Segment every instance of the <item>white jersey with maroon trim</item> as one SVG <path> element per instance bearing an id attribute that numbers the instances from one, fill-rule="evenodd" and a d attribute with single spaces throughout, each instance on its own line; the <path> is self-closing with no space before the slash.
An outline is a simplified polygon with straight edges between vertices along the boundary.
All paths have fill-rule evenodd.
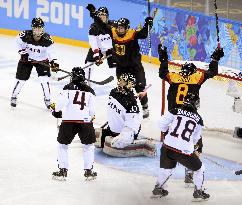
<path id="1" fill-rule="evenodd" d="M 190 111 L 186 109 L 182 108 L 175 108 L 166 113 L 165 115 L 161 116 L 159 123 L 160 130 L 165 133 L 168 129 L 168 132 L 164 140 L 164 144 L 177 150 L 185 154 L 190 154 L 194 152 L 194 146 L 198 141 L 201 137 L 201 132 L 203 124 L 203 122 L 201 116 L 195 111 Z"/>
<path id="2" fill-rule="evenodd" d="M 38 61 L 42 61 L 47 60 L 51 61 L 56 58 L 55 54 L 53 50 L 53 41 L 49 34 L 45 33 L 44 34 L 39 41 L 35 41 L 33 38 L 32 30 L 26 30 L 19 33 L 20 34 L 16 37 L 16 41 L 18 49 L 19 50 L 25 50 L 28 54 L 30 59 L 32 59 Z"/>
<path id="3" fill-rule="evenodd" d="M 133 92 L 130 92 L 125 94 L 121 94 L 117 89 L 118 88 L 114 88 L 110 93 L 108 103 L 107 112 L 108 124 L 110 128 L 111 131 L 117 133 L 121 133 L 122 129 L 125 127 L 127 127 L 133 130 L 135 134 L 137 134 L 140 128 L 142 118 L 137 101 L 137 100 Z"/>
<path id="4" fill-rule="evenodd" d="M 76 121 L 76 122 L 80 121 L 86 122 L 90 122 L 95 115 L 94 97 L 95 93 L 94 92 L 89 86 L 84 83 L 79 83 L 77 84 L 71 83 L 67 85 L 66 85 L 61 93 L 56 103 L 55 107 L 55 111 L 57 112 L 61 110 L 62 110 L 62 120 L 65 121 Z"/>

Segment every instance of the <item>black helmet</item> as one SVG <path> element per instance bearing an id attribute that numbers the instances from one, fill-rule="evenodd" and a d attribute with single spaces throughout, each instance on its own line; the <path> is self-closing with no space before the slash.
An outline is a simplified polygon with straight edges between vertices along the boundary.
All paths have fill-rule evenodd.
<path id="1" fill-rule="evenodd" d="M 122 26 L 126 29 L 129 29 L 130 27 L 130 21 L 126 18 L 120 18 L 117 22 L 117 26 Z"/>
<path id="2" fill-rule="evenodd" d="M 42 19 L 40 18 L 33 18 L 32 20 L 31 27 L 44 27 L 44 23 Z"/>
<path id="3" fill-rule="evenodd" d="M 133 91 L 131 90 L 135 87 L 136 83 L 136 79 L 134 75 L 130 73 L 123 73 L 118 79 L 118 88 L 121 92 L 126 91 Z"/>
<path id="4" fill-rule="evenodd" d="M 71 82 L 76 83 L 84 82 L 85 80 L 85 73 L 83 69 L 79 67 L 75 67 L 72 69 L 71 76 Z"/>
<path id="5" fill-rule="evenodd" d="M 195 110 L 197 110 L 200 106 L 200 99 L 198 94 L 187 93 L 187 94 L 184 98 L 184 105 L 185 107 L 189 107 Z"/>
<path id="6" fill-rule="evenodd" d="M 101 13 L 106 14 L 106 16 L 109 16 L 109 12 L 107 8 L 105 7 L 100 7 L 97 11 L 98 16 L 100 12 Z"/>
<path id="7" fill-rule="evenodd" d="M 185 77 L 189 76 L 190 75 L 191 75 L 197 71 L 197 67 L 192 63 L 187 63 L 187 62 L 182 66 L 181 71 L 181 75 Z"/>

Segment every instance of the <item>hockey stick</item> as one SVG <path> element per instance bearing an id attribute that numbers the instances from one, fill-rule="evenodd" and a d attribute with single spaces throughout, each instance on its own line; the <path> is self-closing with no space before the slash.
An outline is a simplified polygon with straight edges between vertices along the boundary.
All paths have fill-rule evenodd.
<path id="1" fill-rule="evenodd" d="M 203 156 L 203 158 L 204 158 L 216 165 L 221 168 L 228 171 L 233 174 L 237 175 L 241 175 L 242 174 L 242 170 L 238 170 L 236 171 L 221 164 L 216 161 L 209 158 L 210 157 Z"/>
<path id="2" fill-rule="evenodd" d="M 79 67 L 77 68 L 84 69 L 89 68 L 91 66 L 95 64 L 95 62 L 93 62 L 83 67 Z M 57 79 L 59 81 L 64 79 L 70 76 L 71 75 L 66 75 L 64 76 L 63 76 Z M 112 56 L 111 54 L 102 58 L 102 61 Z M 91 82 L 90 79 L 86 79 L 86 80 Z"/>
<path id="3" fill-rule="evenodd" d="M 150 31 L 151 29 L 149 25 L 148 28 L 148 44 L 149 52 L 148 54 L 149 60 L 148 60 L 150 64 L 151 62 L 151 36 Z M 150 0 L 148 0 L 148 15 L 150 18 Z"/>
<path id="4" fill-rule="evenodd" d="M 220 42 L 219 33 L 218 20 L 217 9 L 217 5 L 216 0 L 214 0 L 214 5 L 215 9 L 214 13 L 215 12 L 216 27 L 217 36 L 218 48 L 220 48 Z"/>
<path id="5" fill-rule="evenodd" d="M 140 100 L 146 95 L 147 95 L 147 90 L 153 85 L 151 84 L 150 84 L 147 86 L 146 87 L 143 91 L 138 93 L 137 96 Z"/>
<path id="6" fill-rule="evenodd" d="M 93 83 L 100 85 L 104 85 L 114 80 L 114 77 L 113 76 L 109 76 L 108 78 L 102 81 L 96 81 L 88 79 L 84 79 L 86 80 Z M 64 69 L 58 69 L 58 71 L 60 71 L 64 73 L 67 73 L 70 77 L 72 75 L 71 72 L 63 70 Z M 62 80 L 63 77 L 57 79 L 58 81 Z"/>

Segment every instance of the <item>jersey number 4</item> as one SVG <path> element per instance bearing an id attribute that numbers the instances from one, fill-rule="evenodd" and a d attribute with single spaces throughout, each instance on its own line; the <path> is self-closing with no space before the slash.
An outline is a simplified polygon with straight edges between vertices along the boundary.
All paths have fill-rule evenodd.
<path id="1" fill-rule="evenodd" d="M 183 130 L 181 134 L 181 138 L 186 141 L 189 142 L 190 140 L 190 138 L 194 131 L 196 126 L 196 123 L 195 122 L 191 120 L 187 120 L 185 124 L 185 128 Z M 181 116 L 177 116 L 177 124 L 173 131 L 170 134 L 170 135 L 178 138 L 179 136 L 178 130 L 181 124 L 182 118 Z M 190 124 L 192 127 L 193 128 L 189 128 Z"/>
<path id="2" fill-rule="evenodd" d="M 85 98 L 85 92 L 82 92 L 81 99 L 81 101 L 78 101 L 78 97 L 80 93 L 81 92 L 76 91 L 75 98 L 74 96 L 73 104 L 79 104 L 80 106 L 80 110 L 83 110 L 84 108 L 85 105 L 86 107 Z"/>

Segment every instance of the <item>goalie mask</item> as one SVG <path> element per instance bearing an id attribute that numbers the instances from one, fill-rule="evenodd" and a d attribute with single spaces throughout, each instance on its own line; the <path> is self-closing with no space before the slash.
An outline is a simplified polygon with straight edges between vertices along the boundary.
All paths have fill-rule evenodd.
<path id="1" fill-rule="evenodd" d="M 105 23 L 109 22 L 108 21 L 109 15 L 108 9 L 105 7 L 100 7 L 97 11 L 97 16 Z"/>
<path id="2" fill-rule="evenodd" d="M 42 19 L 40 18 L 33 18 L 31 26 L 32 28 L 33 36 L 38 38 L 42 36 L 44 33 L 44 23 Z"/>
<path id="3" fill-rule="evenodd" d="M 188 63 L 186 62 L 182 67 L 181 69 L 181 73 L 180 74 L 185 77 L 189 76 L 196 72 L 197 71 L 197 67 L 192 63 Z"/>
<path id="4" fill-rule="evenodd" d="M 125 73 L 121 75 L 118 79 L 118 90 L 121 92 L 131 92 L 133 88 L 134 88 L 136 84 L 136 80 L 133 74 L 127 73 Z"/>
<path id="5" fill-rule="evenodd" d="M 130 27 L 130 21 L 126 18 L 121 18 L 117 21 L 117 25 L 116 32 L 119 37 L 123 37 L 126 33 L 127 31 Z"/>
<path id="6" fill-rule="evenodd" d="M 184 98 L 184 105 L 185 107 L 189 107 L 195 110 L 199 109 L 200 105 L 200 99 L 198 94 L 187 93 L 187 94 Z"/>
<path id="7" fill-rule="evenodd" d="M 85 73 L 83 69 L 78 67 L 74 67 L 72 70 L 71 75 L 71 82 L 75 83 L 73 84 L 78 83 L 85 82 Z"/>

